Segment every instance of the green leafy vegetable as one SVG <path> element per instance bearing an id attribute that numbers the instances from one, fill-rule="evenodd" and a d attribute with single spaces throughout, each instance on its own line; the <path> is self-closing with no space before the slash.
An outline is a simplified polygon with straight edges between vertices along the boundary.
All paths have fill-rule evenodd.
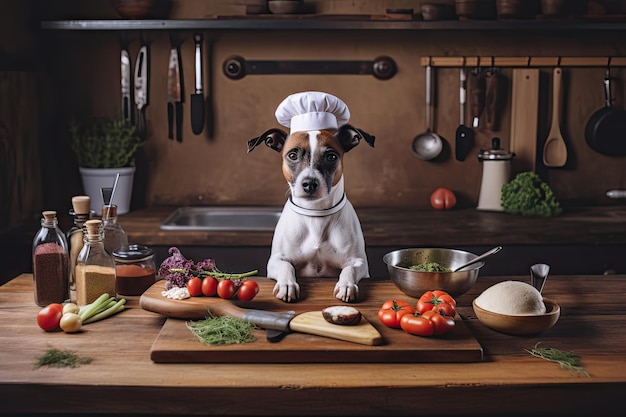
<path id="1" fill-rule="evenodd" d="M 580 358 L 572 352 L 564 351 L 554 348 L 539 347 L 539 342 L 531 349 L 526 349 L 527 352 L 536 357 L 549 361 L 557 363 L 563 368 L 583 376 L 590 377 L 589 373 L 583 367 L 580 362 Z"/>
<path id="2" fill-rule="evenodd" d="M 238 318 L 227 316 L 217 317 L 210 315 L 203 320 L 192 322 L 188 322 L 187 326 L 198 340 L 206 344 L 213 345 L 242 344 L 252 342 L 255 338 L 252 332 L 255 328 L 254 324 Z"/>
<path id="3" fill-rule="evenodd" d="M 54 349 L 50 349 L 40 356 L 34 366 L 35 369 L 39 368 L 43 366 L 62 368 L 63 367 L 69 367 L 74 368 L 84 364 L 89 364 L 93 359 L 89 357 L 81 357 L 73 352 L 66 350 Z"/>
<path id="4" fill-rule="evenodd" d="M 502 186 L 501 193 L 501 203 L 505 212 L 526 216 L 535 216 L 548 217 L 561 214 L 563 210 L 559 202 L 556 198 L 551 188 L 533 171 L 518 173 L 513 179 Z"/>

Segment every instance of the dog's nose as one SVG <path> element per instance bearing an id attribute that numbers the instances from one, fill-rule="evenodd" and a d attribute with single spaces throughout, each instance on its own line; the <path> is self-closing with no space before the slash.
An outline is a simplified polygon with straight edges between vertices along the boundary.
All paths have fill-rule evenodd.
<path id="1" fill-rule="evenodd" d="M 302 186 L 304 190 L 307 194 L 314 194 L 317 189 L 319 185 L 317 179 L 313 178 L 305 178 L 303 182 L 302 181 Z"/>

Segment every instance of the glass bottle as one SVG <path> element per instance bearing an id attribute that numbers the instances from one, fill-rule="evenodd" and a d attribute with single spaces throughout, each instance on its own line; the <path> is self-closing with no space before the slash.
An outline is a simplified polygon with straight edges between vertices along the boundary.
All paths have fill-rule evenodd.
<path id="1" fill-rule="evenodd" d="M 85 222 L 86 233 L 84 237 L 83 246 L 77 258 L 76 271 L 76 303 L 80 306 L 91 303 L 104 293 L 115 296 L 115 266 L 113 258 L 104 248 L 104 237 L 102 220 L 96 219 L 92 219 Z"/>
<path id="2" fill-rule="evenodd" d="M 154 251 L 146 246 L 137 244 L 132 244 L 127 246 L 122 246 L 113 252 L 116 270 L 116 292 L 118 296 L 137 296 L 142 294 L 156 282 L 156 268 L 154 258 Z"/>
<path id="3" fill-rule="evenodd" d="M 65 235 L 58 226 L 57 211 L 42 211 L 41 230 L 34 236 L 32 251 L 33 271 L 34 293 L 35 303 L 42 307 L 52 303 L 64 303 L 69 297 L 69 262 L 68 245 Z"/>
<path id="4" fill-rule="evenodd" d="M 66 236 L 69 246 L 70 273 L 69 280 L 69 294 L 71 302 L 76 302 L 76 279 L 75 268 L 78 256 L 83 246 L 84 232 L 84 223 L 91 218 L 90 201 L 90 197 L 84 195 L 72 197 L 72 210 L 68 213 L 74 217 L 74 225 L 67 231 Z"/>
<path id="5" fill-rule="evenodd" d="M 111 254 L 117 249 L 123 246 L 128 246 L 128 240 L 125 230 L 117 223 L 117 205 L 113 204 L 109 205 L 104 205 L 102 209 L 102 217 L 104 232 L 104 246 L 106 251 Z"/>

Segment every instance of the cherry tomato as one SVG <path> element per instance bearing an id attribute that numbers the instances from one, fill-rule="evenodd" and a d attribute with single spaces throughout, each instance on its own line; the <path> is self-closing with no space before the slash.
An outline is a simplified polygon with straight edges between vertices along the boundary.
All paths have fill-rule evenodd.
<path id="1" fill-rule="evenodd" d="M 434 327 L 434 335 L 442 335 L 448 332 L 455 326 L 455 322 L 453 318 L 439 312 L 435 310 L 431 310 L 422 314 L 422 317 L 429 319 L 432 323 Z"/>
<path id="2" fill-rule="evenodd" d="M 440 210 L 452 209 L 456 204 L 456 196 L 453 191 L 447 188 L 443 187 L 439 187 L 431 194 L 430 199 L 431 206 L 435 209 Z"/>
<path id="3" fill-rule="evenodd" d="M 215 296 L 217 292 L 218 281 L 215 277 L 209 276 L 207 276 L 202 280 L 201 291 L 204 296 Z"/>
<path id="4" fill-rule="evenodd" d="M 245 280 L 238 289 L 237 294 L 237 299 L 241 301 L 251 301 L 256 295 L 259 291 L 259 287 L 258 283 L 252 280 Z"/>
<path id="5" fill-rule="evenodd" d="M 448 316 L 454 317 L 456 313 L 456 301 L 451 295 L 444 291 L 440 290 L 435 290 L 433 291 L 426 291 L 418 300 L 416 308 L 419 313 L 423 314 L 427 311 L 432 310 L 436 310 L 443 313 Z"/>
<path id="6" fill-rule="evenodd" d="M 408 303 L 400 300 L 387 300 L 381 307 L 378 313 L 378 317 L 381 322 L 391 328 L 399 328 L 401 327 L 400 323 L 401 319 L 404 315 L 415 313 L 415 308 Z"/>
<path id="7" fill-rule="evenodd" d="M 217 295 L 221 298 L 227 299 L 232 297 L 234 295 L 235 291 L 235 285 L 233 281 L 228 279 L 223 279 L 218 283 L 217 288 Z"/>
<path id="8" fill-rule="evenodd" d="M 402 317 L 400 321 L 401 328 L 406 332 L 410 334 L 422 336 L 430 336 L 434 334 L 435 328 L 433 322 L 429 319 L 420 315 L 419 313 L 415 312 L 411 314 L 407 314 Z"/>
<path id="9" fill-rule="evenodd" d="M 63 305 L 56 303 L 52 303 L 40 310 L 37 316 L 37 322 L 40 328 L 46 331 L 54 331 L 60 329 L 60 322 L 63 315 Z"/>
<path id="10" fill-rule="evenodd" d="M 193 297 L 202 295 L 202 281 L 200 278 L 196 277 L 191 277 L 188 281 L 186 285 L 188 291 L 191 297 L 192 296 Z"/>

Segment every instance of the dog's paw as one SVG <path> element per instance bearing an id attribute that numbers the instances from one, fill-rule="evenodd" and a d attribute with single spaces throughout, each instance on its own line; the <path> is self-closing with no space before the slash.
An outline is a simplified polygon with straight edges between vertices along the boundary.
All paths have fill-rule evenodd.
<path id="1" fill-rule="evenodd" d="M 293 281 L 286 282 L 288 283 L 283 283 L 277 282 L 274 287 L 273 292 L 274 296 L 279 299 L 286 302 L 290 302 L 299 298 L 300 288 L 297 282 Z"/>
<path id="2" fill-rule="evenodd" d="M 338 281 L 334 288 L 334 296 L 339 300 L 346 302 L 354 301 L 358 299 L 359 292 L 358 285 L 354 283 L 346 283 Z"/>

